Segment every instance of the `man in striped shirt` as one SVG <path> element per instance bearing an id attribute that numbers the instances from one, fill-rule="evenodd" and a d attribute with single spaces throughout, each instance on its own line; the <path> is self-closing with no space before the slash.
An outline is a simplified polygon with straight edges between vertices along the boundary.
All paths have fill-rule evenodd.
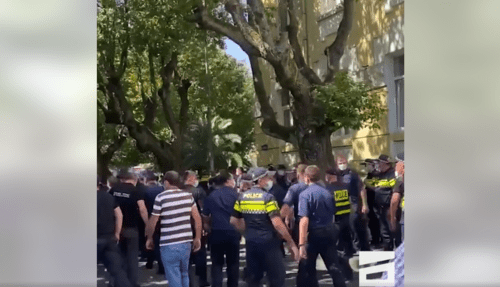
<path id="1" fill-rule="evenodd" d="M 165 191 L 161 193 L 156 197 L 152 213 L 147 226 L 146 233 L 147 238 L 146 247 L 150 250 L 154 249 L 153 236 L 154 231 L 159 219 L 161 218 L 160 226 L 161 228 L 159 245 L 162 259 L 165 269 L 165 275 L 170 287 L 189 287 L 189 260 L 191 251 L 196 252 L 200 249 L 201 245 L 200 241 L 202 228 L 201 218 L 191 193 L 179 189 L 181 182 L 179 174 L 174 171 L 165 172 L 164 181 Z M 195 224 L 195 235 L 193 240 L 193 234 L 191 226 L 191 216 L 194 220 Z"/>

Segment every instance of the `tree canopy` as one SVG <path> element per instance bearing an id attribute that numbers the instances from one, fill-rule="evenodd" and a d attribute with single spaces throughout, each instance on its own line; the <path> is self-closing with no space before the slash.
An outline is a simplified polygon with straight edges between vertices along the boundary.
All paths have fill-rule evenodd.
<path id="1" fill-rule="evenodd" d="M 148 1 L 130 0 L 118 2 L 102 0 L 98 16 L 98 106 L 100 110 L 98 114 L 101 130 L 109 135 L 114 134 L 111 129 L 122 130 L 120 138 L 124 136 L 129 137 L 122 150 L 132 154 L 134 149 L 145 155 L 142 159 L 147 160 L 153 155 L 160 170 L 190 168 L 184 165 L 185 144 L 189 126 L 201 119 L 207 121 L 207 113 L 231 121 L 232 125 L 226 127 L 228 132 L 238 135 L 241 139 L 240 143 L 226 147 L 227 151 L 245 157 L 252 144 L 252 93 L 251 80 L 244 66 L 222 52 L 223 42 L 219 36 L 196 29 L 192 23 L 186 21 L 187 13 L 181 13 L 181 1 Z M 205 144 L 211 143 L 215 138 L 204 138 Z M 126 159 L 128 155 L 121 153 L 121 157 Z M 115 157 L 115 163 L 123 163 Z M 136 160 L 138 156 L 130 156 Z"/>

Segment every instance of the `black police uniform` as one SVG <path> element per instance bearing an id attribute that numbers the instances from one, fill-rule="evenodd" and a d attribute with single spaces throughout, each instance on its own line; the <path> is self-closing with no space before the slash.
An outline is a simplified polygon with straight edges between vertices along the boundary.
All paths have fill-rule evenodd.
<path id="1" fill-rule="evenodd" d="M 329 184 L 325 187 L 333 194 L 335 201 L 335 222 L 339 230 L 339 237 L 338 248 L 345 252 L 345 256 L 350 257 L 354 254 L 355 250 L 354 250 L 349 222 L 351 211 L 351 206 L 349 198 L 348 188 L 347 184 L 342 182 L 338 182 L 334 184 Z"/>
<path id="2" fill-rule="evenodd" d="M 240 193 L 235 203 L 234 208 L 233 216 L 237 218 L 243 218 L 246 226 L 245 234 L 246 244 L 247 276 L 248 286 L 252 287 L 260 286 L 260 282 L 263 277 L 264 272 L 266 272 L 271 287 L 280 287 L 284 286 L 286 272 L 282 254 L 280 248 L 281 241 L 271 221 L 274 216 L 280 216 L 278 205 L 273 195 L 257 187 L 254 187 L 244 193 Z"/>
<path id="3" fill-rule="evenodd" d="M 376 207 L 374 202 L 375 194 L 374 187 L 374 183 L 378 178 L 378 173 L 375 171 L 368 173 L 364 181 L 365 188 L 366 190 L 367 202 L 369 210 L 368 217 L 369 220 L 368 227 L 370 231 L 371 239 L 371 244 L 375 246 L 381 244 L 380 229 L 380 225 L 378 219 L 376 215 Z"/>
<path id="4" fill-rule="evenodd" d="M 385 172 L 380 173 L 377 179 L 373 180 L 373 185 L 375 197 L 374 196 L 374 201 L 376 209 L 376 213 L 380 226 L 380 233 L 382 238 L 385 251 L 392 251 L 394 248 L 394 239 L 392 234 L 389 228 L 388 213 L 393 190 L 396 184 L 395 172 L 394 168 L 390 168 Z"/>

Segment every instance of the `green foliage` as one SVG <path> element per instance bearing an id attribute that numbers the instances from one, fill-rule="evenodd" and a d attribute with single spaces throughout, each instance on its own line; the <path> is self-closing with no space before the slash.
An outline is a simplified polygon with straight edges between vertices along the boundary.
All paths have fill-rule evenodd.
<path id="1" fill-rule="evenodd" d="M 316 99 L 321 107 L 325 110 L 323 121 L 330 127 L 332 132 L 341 128 L 361 129 L 366 127 L 374 129 L 380 127 L 377 123 L 388 110 L 383 106 L 380 98 L 380 94 L 370 91 L 368 86 L 361 82 L 357 82 L 345 72 L 341 72 L 336 74 L 335 83 L 328 85 L 315 87 Z"/>
<path id="2" fill-rule="evenodd" d="M 188 119 L 196 121 L 204 117 L 207 110 L 211 110 L 212 114 L 234 122 L 223 131 L 233 135 L 226 140 L 221 133 L 221 138 L 216 140 L 220 143 L 219 161 L 226 162 L 232 158 L 245 157 L 253 143 L 252 109 L 253 105 L 253 84 L 245 67 L 227 55 L 220 49 L 222 41 L 220 36 L 198 29 L 187 19 L 192 16 L 191 8 L 196 1 L 166 0 L 128 0 L 126 5 L 117 6 L 113 0 L 103 1 L 97 18 L 98 71 L 104 74 L 111 70 L 118 70 L 123 63 L 123 51 L 127 51 L 126 58 L 127 63 L 125 72 L 121 78 L 121 84 L 135 119 L 140 123 L 144 123 L 146 116 L 145 106 L 149 100 L 153 100 L 157 110 L 150 130 L 159 141 L 170 143 L 176 139 L 166 121 L 161 102 L 157 94 L 162 85 L 161 70 L 170 60 L 174 52 L 178 54 L 178 64 L 176 72 L 183 79 L 188 79 L 191 83 L 188 93 L 189 106 Z M 137 149 L 135 140 L 129 138 L 111 160 L 113 165 L 133 165 L 152 161 L 152 155 L 148 153 L 141 154 Z M 103 136 L 103 145 L 107 145 L 116 133 L 117 126 L 104 123 L 104 113 L 98 112 L 98 120 Z M 170 88 L 171 105 L 175 118 L 179 118 L 181 102 L 176 90 L 180 81 L 173 81 Z M 99 91 L 98 100 L 102 103 L 108 103 L 108 96 Z M 207 58 L 210 72 L 207 77 L 205 68 L 205 60 Z M 97 79 L 102 86 L 106 80 L 103 76 Z M 218 5 L 216 1 L 208 1 L 211 7 Z M 227 145 L 227 140 L 233 144 Z"/>
<path id="3" fill-rule="evenodd" d="M 225 169 L 233 165 L 242 166 L 249 163 L 248 153 L 241 149 L 242 137 L 234 133 L 230 133 L 231 128 L 234 123 L 231 119 L 224 119 L 216 115 L 211 121 L 212 135 L 211 139 L 213 143 L 214 161 L 214 166 L 216 170 Z M 184 148 L 185 156 L 185 162 L 184 164 L 187 168 L 199 170 L 209 170 L 208 151 L 208 146 L 207 144 L 210 139 L 210 128 L 207 120 L 200 120 L 190 125 L 188 140 Z"/>

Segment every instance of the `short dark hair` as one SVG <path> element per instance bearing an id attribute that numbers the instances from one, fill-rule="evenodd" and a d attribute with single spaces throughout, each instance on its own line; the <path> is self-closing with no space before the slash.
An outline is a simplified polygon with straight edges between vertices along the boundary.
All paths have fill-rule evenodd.
<path id="1" fill-rule="evenodd" d="M 164 174 L 163 181 L 167 181 L 170 185 L 180 187 L 181 185 L 181 180 L 178 172 L 174 171 L 168 171 Z"/>
<path id="2" fill-rule="evenodd" d="M 309 165 L 305 170 L 305 174 L 312 182 L 316 182 L 320 180 L 320 168 L 315 165 Z"/>
<path id="3" fill-rule="evenodd" d="M 157 181 L 158 179 L 158 178 L 153 171 L 149 170 L 146 170 L 144 173 L 144 177 L 146 180 L 147 181 Z"/>
<path id="4" fill-rule="evenodd" d="M 339 174 L 338 170 L 334 168 L 330 168 L 328 169 L 327 169 L 325 173 L 329 175 L 331 175 L 338 176 Z"/>
<path id="5" fill-rule="evenodd" d="M 213 181 L 215 185 L 222 185 L 226 183 L 229 180 L 233 178 L 232 174 L 231 174 L 226 170 L 221 170 L 218 175 L 214 178 L 214 181 Z"/>
<path id="6" fill-rule="evenodd" d="M 118 172 L 116 177 L 121 180 L 124 180 L 135 179 L 135 174 L 134 174 L 127 168 L 121 168 Z"/>

